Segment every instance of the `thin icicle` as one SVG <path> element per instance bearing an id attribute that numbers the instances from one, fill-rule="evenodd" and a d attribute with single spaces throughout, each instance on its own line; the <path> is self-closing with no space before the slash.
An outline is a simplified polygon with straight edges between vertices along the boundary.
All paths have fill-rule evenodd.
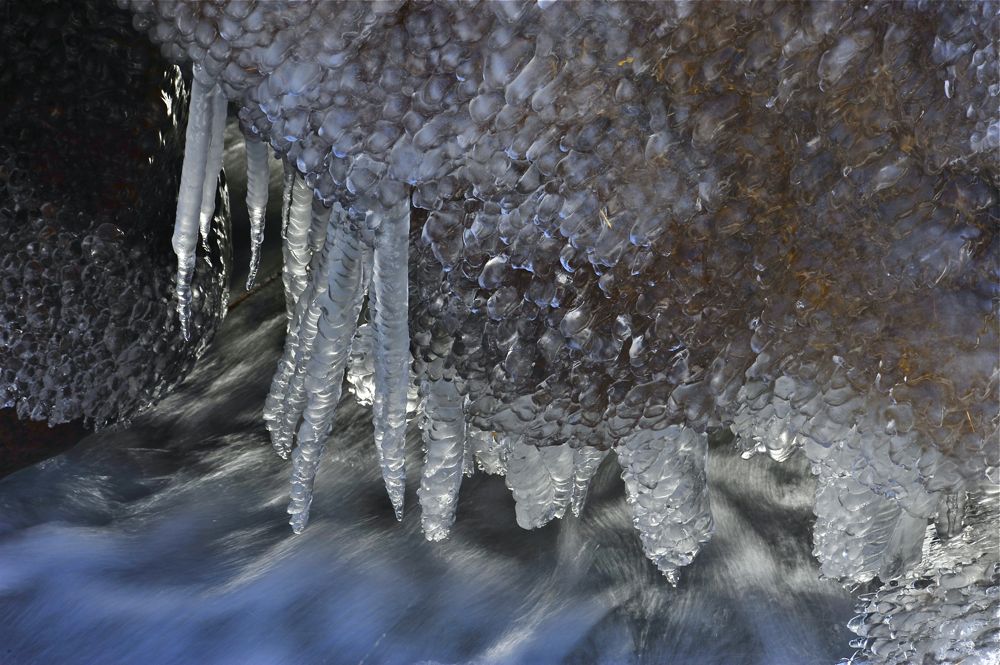
<path id="1" fill-rule="evenodd" d="M 588 446 L 584 446 L 574 450 L 574 458 L 573 485 L 571 499 L 571 508 L 574 515 L 579 517 L 585 504 L 591 480 L 605 458 L 609 451 Z"/>
<path id="2" fill-rule="evenodd" d="M 301 177 L 295 176 L 292 182 L 287 222 L 284 232 L 283 254 L 284 258 L 283 275 L 286 303 L 286 314 L 290 331 L 294 321 L 295 306 L 307 283 L 307 269 L 311 256 L 309 241 L 310 232 L 313 224 L 313 191 Z"/>
<path id="3" fill-rule="evenodd" d="M 200 67 L 196 65 L 191 95 L 184 156 L 179 191 L 172 245 L 178 260 L 178 269 L 176 281 L 177 308 L 182 334 L 186 341 L 190 335 L 189 325 L 191 298 L 191 282 L 195 265 L 200 215 L 211 137 L 212 83 L 203 82 Z"/>
<path id="4" fill-rule="evenodd" d="M 341 220 L 331 225 L 329 239 L 331 259 L 328 286 L 319 298 L 322 314 L 318 323 L 318 336 L 305 374 L 304 389 L 308 397 L 294 452 L 290 502 L 288 508 L 293 532 L 301 533 L 308 521 L 314 481 L 340 398 L 344 374 L 351 349 L 351 342 L 360 312 L 364 292 L 370 279 L 370 260 L 365 257 L 370 251 L 338 209 L 335 213 Z"/>
<path id="5" fill-rule="evenodd" d="M 955 491 L 941 491 L 935 523 L 937 534 L 941 540 L 948 540 L 961 533 L 964 526 L 967 497 L 964 487 L 960 487 Z"/>
<path id="6" fill-rule="evenodd" d="M 327 277 L 333 268 L 332 262 L 337 260 L 337 254 L 332 251 L 332 244 L 329 240 L 312 258 L 311 275 L 306 288 L 296 303 L 294 316 L 286 336 L 284 351 L 272 381 L 271 389 L 265 402 L 264 415 L 265 424 L 271 435 L 272 445 L 279 456 L 286 459 L 291 451 L 294 432 L 306 403 L 303 383 L 306 370 L 317 334 L 317 326 L 323 299 L 323 293 L 327 288 Z M 342 213 L 335 211 L 325 217 L 325 227 L 328 233 L 331 225 L 337 224 Z"/>
<path id="7" fill-rule="evenodd" d="M 270 173 L 268 149 L 267 144 L 261 141 L 245 139 L 247 170 L 247 193 L 246 200 L 250 225 L 251 255 L 246 287 L 248 291 L 253 287 L 259 267 L 261 246 L 263 242 Z"/>
<path id="8" fill-rule="evenodd" d="M 645 552 L 672 584 L 676 584 L 679 569 L 692 561 L 703 543 L 709 539 L 713 528 L 706 481 L 707 437 L 683 426 L 671 426 L 661 431 L 640 430 L 627 437 L 615 448 L 626 486 L 627 501 L 631 506 L 634 524 L 639 533 Z"/>
<path id="9" fill-rule="evenodd" d="M 212 222 L 215 212 L 216 195 L 222 162 L 224 146 L 224 137 L 227 109 L 227 99 L 220 86 L 216 84 L 211 91 L 210 112 L 210 139 L 199 219 L 200 234 L 203 245 L 207 252 Z"/>
<path id="10" fill-rule="evenodd" d="M 404 445 L 410 374 L 410 361 L 408 319 L 408 257 L 410 208 L 409 198 L 404 196 L 391 208 L 382 212 L 377 210 L 368 213 L 382 218 L 368 226 L 376 229 L 375 240 L 373 287 L 369 293 L 374 337 L 374 366 L 375 392 L 373 410 L 374 435 L 384 482 L 397 518 L 402 520 L 405 485 Z"/>
<path id="11" fill-rule="evenodd" d="M 424 408 L 423 437 L 426 453 L 418 495 L 422 513 L 422 527 L 426 538 L 432 542 L 446 538 L 455 519 L 455 512 L 462 478 L 466 429 L 461 397 L 452 380 L 424 380 L 422 392 L 425 396 Z"/>
<path id="12" fill-rule="evenodd" d="M 570 500 L 572 489 L 574 450 L 567 445 L 549 446 L 539 448 L 529 443 L 517 441 L 512 444 L 507 461 L 506 482 L 515 499 L 515 514 L 518 525 L 526 529 L 538 528 L 552 520 L 563 516 Z"/>

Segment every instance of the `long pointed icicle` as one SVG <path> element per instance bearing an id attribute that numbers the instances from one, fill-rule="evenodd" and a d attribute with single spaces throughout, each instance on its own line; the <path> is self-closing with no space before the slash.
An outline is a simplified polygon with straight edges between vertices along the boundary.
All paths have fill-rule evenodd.
<path id="1" fill-rule="evenodd" d="M 306 371 L 317 335 L 317 326 L 323 301 L 323 291 L 326 287 L 326 277 L 333 268 L 327 266 L 328 255 L 337 256 L 331 252 L 328 240 L 330 223 L 335 223 L 343 215 L 340 209 L 332 211 L 313 201 L 309 251 L 311 256 L 309 272 L 322 271 L 322 276 L 316 276 L 308 280 L 305 290 L 301 293 L 295 307 L 295 315 L 286 340 L 286 363 L 283 367 L 288 380 L 283 386 L 284 394 L 276 397 L 281 400 L 283 417 L 280 424 L 272 434 L 272 441 L 279 455 L 286 456 L 291 449 L 292 438 L 306 404 L 304 381 Z M 314 238 L 322 233 L 320 241 Z"/>
<path id="2" fill-rule="evenodd" d="M 293 531 L 300 534 L 308 521 L 315 477 L 332 425 L 341 393 L 344 375 L 351 349 L 351 342 L 360 312 L 364 292 L 370 278 L 366 254 L 370 251 L 344 218 L 331 225 L 329 233 L 330 254 L 328 287 L 320 298 L 322 315 L 318 324 L 318 337 L 306 371 L 304 386 L 308 399 L 297 437 L 297 445 L 294 451 L 290 501 L 288 510 Z"/>
<path id="3" fill-rule="evenodd" d="M 692 561 L 703 543 L 708 541 L 713 529 L 706 478 L 707 437 L 683 426 L 671 426 L 661 431 L 640 430 L 627 437 L 615 448 L 626 486 L 626 496 L 633 512 L 633 522 L 639 533 L 645 552 L 672 584 L 676 584 L 679 569 Z"/>
<path id="4" fill-rule="evenodd" d="M 250 227 L 251 255 L 246 287 L 248 291 L 253 287 L 259 267 L 261 246 L 263 242 L 266 210 L 268 198 L 269 178 L 270 174 L 267 143 L 248 139 L 245 141 L 247 168 L 247 194 L 246 198 Z"/>
<path id="5" fill-rule="evenodd" d="M 286 336 L 284 351 L 272 381 L 271 389 L 265 402 L 264 417 L 266 426 L 271 434 L 272 446 L 280 457 L 287 458 L 291 450 L 294 433 L 305 406 L 304 377 L 317 334 L 317 325 L 327 286 L 327 276 L 333 268 L 329 263 L 337 258 L 332 242 L 327 241 L 313 257 L 310 271 L 314 274 L 296 303 L 294 316 Z M 331 224 L 336 224 L 340 213 L 336 211 L 324 216 L 327 233 Z"/>
<path id="6" fill-rule="evenodd" d="M 573 485 L 571 497 L 571 508 L 574 515 L 579 517 L 583 510 L 591 481 L 597 470 L 608 454 L 607 450 L 601 450 L 588 446 L 584 446 L 574 450 L 574 458 Z"/>
<path id="7" fill-rule="evenodd" d="M 539 528 L 553 519 L 562 517 L 569 503 L 572 489 L 574 450 L 567 445 L 549 446 L 539 448 L 529 443 L 517 441 L 512 444 L 507 462 L 506 481 L 515 499 L 515 514 L 518 525 L 526 529 Z"/>
<path id="8" fill-rule="evenodd" d="M 200 216 L 211 137 L 211 113 L 213 98 L 213 84 L 203 82 L 200 67 L 196 66 L 190 102 L 185 148 L 172 244 L 178 260 L 178 269 L 176 281 L 177 309 L 182 333 L 185 340 L 189 339 L 190 333 L 189 326 L 191 299 L 191 282 L 195 265 Z"/>
<path id="9" fill-rule="evenodd" d="M 305 182 L 304 178 L 295 175 L 291 189 L 288 218 L 284 234 L 283 252 L 284 256 L 283 277 L 286 302 L 286 313 L 290 329 L 294 322 L 295 306 L 307 283 L 307 269 L 311 256 L 311 247 L 309 243 L 310 232 L 313 222 L 312 204 L 313 200 L 313 191 Z"/>
<path id="10" fill-rule="evenodd" d="M 432 542 L 446 538 L 455 519 L 455 513 L 464 467 L 466 428 L 461 396 L 453 382 L 444 379 L 424 380 L 423 390 L 425 402 L 424 406 L 423 439 L 426 451 L 418 495 L 422 513 L 422 527 L 426 538 Z"/>
<path id="11" fill-rule="evenodd" d="M 216 84 L 211 91 L 210 112 L 210 137 L 199 219 L 199 226 L 202 243 L 207 250 L 215 209 L 216 195 L 223 156 L 225 127 L 227 108 L 227 99 L 220 86 Z"/>
<path id="12" fill-rule="evenodd" d="M 374 335 L 375 393 L 373 408 L 374 435 L 384 482 L 397 518 L 402 520 L 405 484 L 404 447 L 408 394 L 410 379 L 410 361 L 408 319 L 408 255 L 410 210 L 408 197 L 401 197 L 400 201 L 384 212 L 374 210 L 369 214 L 380 214 L 382 220 L 369 226 L 376 227 L 375 240 L 373 287 L 369 294 Z"/>

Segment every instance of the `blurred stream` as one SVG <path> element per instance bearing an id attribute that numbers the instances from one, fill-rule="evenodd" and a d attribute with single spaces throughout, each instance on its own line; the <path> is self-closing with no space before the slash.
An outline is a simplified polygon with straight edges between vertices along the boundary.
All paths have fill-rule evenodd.
<path id="1" fill-rule="evenodd" d="M 273 665 L 434 663 L 795 665 L 832 664 L 848 656 L 853 598 L 835 582 L 820 581 L 811 550 L 813 481 L 799 456 L 779 465 L 764 459 L 741 460 L 729 444 L 717 441 L 710 452 L 709 476 L 717 533 L 672 589 L 643 555 L 632 527 L 613 455 L 596 477 L 585 514 L 530 532 L 519 530 L 504 479 L 480 474 L 464 481 L 452 538 L 436 545 L 423 540 L 415 492 L 420 451 L 419 431 L 411 426 L 408 513 L 402 524 L 395 522 L 377 470 L 368 413 L 346 396 L 318 478 L 310 525 L 300 537 L 290 533 L 285 512 L 289 466 L 271 452 L 260 413 L 285 334 L 280 279 L 253 294 L 233 309 L 209 352 L 178 390 L 123 431 L 94 434 L 68 452 L 0 480 L 0 665 Z M 261 278 L 280 265 L 274 250 L 278 223 L 272 215 Z M 235 297 L 245 276 L 245 250 L 236 249 Z M 234 211 L 243 207 L 240 175 L 230 177 Z M 240 174 L 241 150 L 227 150 L 228 172 Z"/>

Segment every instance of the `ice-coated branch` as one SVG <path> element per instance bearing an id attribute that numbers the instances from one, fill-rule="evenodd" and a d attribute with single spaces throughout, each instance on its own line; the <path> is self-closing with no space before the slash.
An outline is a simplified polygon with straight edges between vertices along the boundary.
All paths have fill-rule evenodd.
<path id="1" fill-rule="evenodd" d="M 640 430 L 629 435 L 615 448 L 626 487 L 626 496 L 632 510 L 634 524 L 639 533 L 645 552 L 672 584 L 676 583 L 679 569 L 692 561 L 703 543 L 708 541 L 713 529 L 706 478 L 707 437 L 690 429 L 674 425 L 660 431 Z"/>
<path id="2" fill-rule="evenodd" d="M 433 541 L 445 539 L 455 519 L 455 511 L 464 468 L 466 429 L 462 400 L 454 383 L 444 379 L 424 379 L 421 391 L 424 395 L 422 434 L 425 447 L 425 456 L 418 496 L 422 513 L 422 528 L 427 539 Z"/>
<path id="3" fill-rule="evenodd" d="M 405 195 L 390 208 L 372 210 L 369 214 L 381 218 L 368 225 L 376 229 L 374 259 L 373 288 L 369 295 L 373 313 L 375 391 L 373 409 L 374 436 L 383 478 L 397 518 L 402 519 L 405 486 L 404 447 L 408 390 L 410 382 L 410 360 L 408 318 L 408 258 L 410 201 Z"/>
<path id="4" fill-rule="evenodd" d="M 184 156 L 179 191 L 172 245 L 178 261 L 178 269 L 176 281 L 177 309 L 182 333 L 185 340 L 190 337 L 189 325 L 191 298 L 191 282 L 195 263 L 199 226 L 211 140 L 211 123 L 215 83 L 204 81 L 200 66 L 195 66 L 195 75 L 192 86 Z"/>
<path id="5" fill-rule="evenodd" d="M 261 246 L 263 242 L 266 209 L 268 198 L 269 176 L 268 148 L 266 143 L 248 138 L 245 142 L 247 167 L 247 194 L 246 198 L 250 227 L 251 255 L 246 287 L 248 291 L 253 287 L 259 266 Z"/>
<path id="6" fill-rule="evenodd" d="M 314 480 L 341 394 L 343 379 L 365 290 L 370 279 L 366 255 L 370 250 L 340 212 L 339 206 L 335 206 L 334 216 L 342 219 L 330 225 L 328 241 L 330 253 L 328 283 L 318 299 L 322 314 L 318 321 L 318 335 L 305 372 L 304 385 L 307 401 L 297 436 L 297 445 L 294 452 L 290 502 L 288 508 L 292 528 L 297 534 L 303 530 L 308 520 Z"/>

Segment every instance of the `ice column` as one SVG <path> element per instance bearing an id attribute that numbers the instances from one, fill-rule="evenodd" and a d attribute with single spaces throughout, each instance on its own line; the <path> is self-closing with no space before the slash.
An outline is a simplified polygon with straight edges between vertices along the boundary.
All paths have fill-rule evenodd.
<path id="1" fill-rule="evenodd" d="M 422 528 L 427 539 L 433 541 L 445 539 L 455 519 L 455 511 L 464 468 L 466 429 L 461 397 L 453 382 L 445 379 L 425 379 L 423 383 L 424 403 L 423 439 L 426 450 L 418 496 L 422 513 Z"/>
<path id="2" fill-rule="evenodd" d="M 247 291 L 253 287 L 259 266 L 261 245 L 263 240 L 266 209 L 268 198 L 269 176 L 268 149 L 266 143 L 258 140 L 245 139 L 247 167 L 247 193 L 246 200 L 250 224 L 251 254 L 248 276 L 246 285 Z"/>
<path id="3" fill-rule="evenodd" d="M 408 319 L 408 256 L 410 204 L 408 196 L 403 196 L 391 207 L 382 209 L 377 203 L 369 214 L 369 227 L 375 229 L 373 287 L 369 295 L 372 313 L 375 391 L 373 409 L 374 435 L 383 478 L 397 518 L 402 519 L 405 486 L 404 449 L 408 391 L 410 380 L 410 361 Z"/>
<path id="4" fill-rule="evenodd" d="M 660 431 L 640 430 L 628 436 L 615 448 L 626 486 L 627 501 L 631 505 L 634 523 L 647 555 L 673 584 L 677 582 L 677 570 L 692 561 L 703 543 L 709 540 L 713 527 L 706 480 L 707 436 L 676 424 Z"/>
<path id="5" fill-rule="evenodd" d="M 308 520 L 314 481 L 321 456 L 333 422 L 351 349 L 351 342 L 360 312 L 364 292 L 370 278 L 367 254 L 370 250 L 344 218 L 330 225 L 328 244 L 330 248 L 328 286 L 318 298 L 321 315 L 318 321 L 318 335 L 303 378 L 307 402 L 297 436 L 297 445 L 294 452 L 290 502 L 288 508 L 292 528 L 297 534 L 303 530 Z M 339 216 L 339 206 L 335 206 L 334 216 Z"/>

